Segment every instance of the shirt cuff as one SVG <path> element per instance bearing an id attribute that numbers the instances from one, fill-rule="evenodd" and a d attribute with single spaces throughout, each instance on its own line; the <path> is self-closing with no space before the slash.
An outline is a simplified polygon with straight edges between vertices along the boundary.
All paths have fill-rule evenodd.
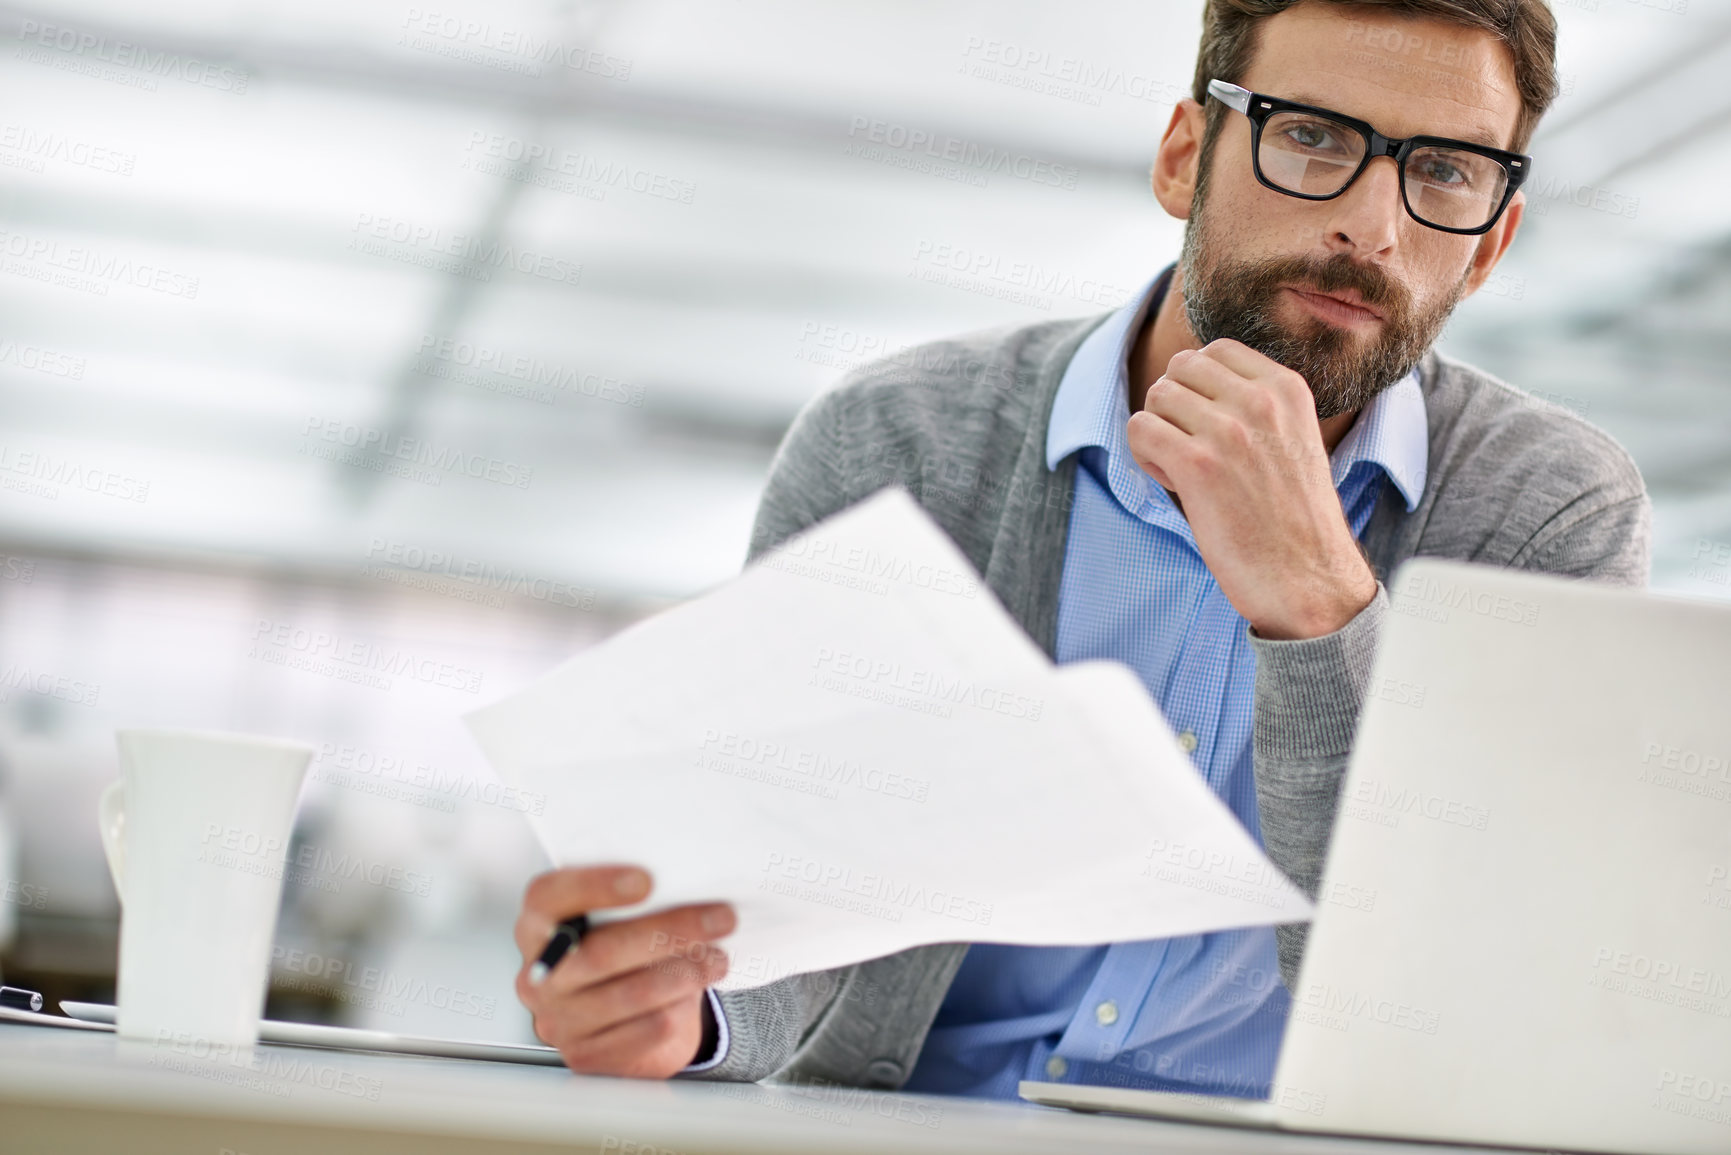
<path id="1" fill-rule="evenodd" d="M 729 1049 L 730 1035 L 727 1020 L 717 993 L 712 989 L 706 989 L 705 993 L 717 1027 L 717 1039 L 713 1054 L 707 1059 L 686 1066 L 680 1073 L 695 1073 L 710 1069 L 720 1064 L 726 1057 Z"/>

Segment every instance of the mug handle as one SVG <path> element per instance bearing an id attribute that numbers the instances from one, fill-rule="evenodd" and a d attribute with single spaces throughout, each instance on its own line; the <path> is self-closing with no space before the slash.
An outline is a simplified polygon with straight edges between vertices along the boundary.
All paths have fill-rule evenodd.
<path id="1" fill-rule="evenodd" d="M 101 794 L 98 804 L 99 831 L 116 892 L 124 905 L 124 891 L 123 884 L 125 860 L 124 841 L 125 817 L 125 785 L 123 777 L 110 784 Z"/>

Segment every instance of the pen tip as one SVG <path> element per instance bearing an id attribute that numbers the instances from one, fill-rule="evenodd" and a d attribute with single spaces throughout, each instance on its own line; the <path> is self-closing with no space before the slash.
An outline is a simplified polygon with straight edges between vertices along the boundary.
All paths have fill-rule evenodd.
<path id="1" fill-rule="evenodd" d="M 538 986 L 543 982 L 549 972 L 549 968 L 542 962 L 536 960 L 529 969 L 529 978 L 531 983 Z"/>

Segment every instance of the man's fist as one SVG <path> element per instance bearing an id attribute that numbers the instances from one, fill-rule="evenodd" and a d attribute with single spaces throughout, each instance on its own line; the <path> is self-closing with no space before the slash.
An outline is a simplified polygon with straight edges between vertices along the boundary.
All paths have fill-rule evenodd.
<path id="1" fill-rule="evenodd" d="M 1143 410 L 1130 416 L 1127 439 L 1134 459 L 1160 484 L 1177 495 L 1204 560 L 1226 597 L 1260 636 L 1273 639 L 1315 638 L 1340 628 L 1374 599 L 1377 582 L 1344 517 L 1309 386 L 1296 372 L 1234 340 L 1224 339 L 1173 355 L 1165 373 L 1148 387 Z"/>

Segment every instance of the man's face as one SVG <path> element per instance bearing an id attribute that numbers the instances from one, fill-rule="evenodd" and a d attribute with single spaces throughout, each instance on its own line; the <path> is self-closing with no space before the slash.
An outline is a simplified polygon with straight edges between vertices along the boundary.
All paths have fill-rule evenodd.
<path id="1" fill-rule="evenodd" d="M 1252 127 L 1244 115 L 1228 112 L 1212 156 L 1203 158 L 1181 257 L 1186 316 L 1199 341 L 1234 338 L 1297 371 L 1312 386 L 1320 419 L 1352 412 L 1408 373 L 1436 337 L 1473 277 L 1475 252 L 1497 243 L 1508 218 L 1483 237 L 1451 235 L 1415 222 L 1402 207 L 1397 170 L 1392 159 L 1375 159 L 1346 191 L 1331 201 L 1305 201 L 1265 187 L 1256 180 L 1251 162 Z M 1392 138 L 1432 134 L 1508 148 L 1520 108 L 1510 54 L 1492 35 L 1457 25 L 1326 3 L 1305 3 L 1267 19 L 1243 88 L 1356 116 Z"/>

